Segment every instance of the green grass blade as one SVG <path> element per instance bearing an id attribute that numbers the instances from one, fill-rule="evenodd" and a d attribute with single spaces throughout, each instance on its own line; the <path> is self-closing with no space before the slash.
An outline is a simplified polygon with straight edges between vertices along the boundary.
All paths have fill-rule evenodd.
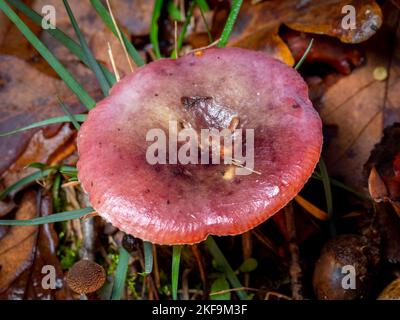
<path id="1" fill-rule="evenodd" d="M 71 9 L 67 0 L 63 0 L 64 5 L 72 25 L 75 31 L 75 33 L 79 40 L 81 46 L 91 69 L 95 75 L 97 79 L 104 96 L 108 96 L 110 88 L 109 84 L 98 63 L 91 51 L 86 40 L 83 35 L 79 27 Z"/>
<path id="2" fill-rule="evenodd" d="M 59 97 L 57 97 L 60 105 L 64 112 L 69 118 L 73 125 L 74 125 L 75 129 L 79 131 L 80 130 L 80 126 L 76 118 L 75 119 L 75 115 L 72 114 L 67 105 L 63 103 Z"/>
<path id="3" fill-rule="evenodd" d="M 297 70 L 299 69 L 305 60 L 312 48 L 314 41 L 314 39 L 312 38 L 307 47 L 303 55 L 294 68 Z"/>
<path id="4" fill-rule="evenodd" d="M 180 21 L 182 20 L 181 12 L 176 5 L 175 5 L 173 0 L 169 0 L 167 4 L 167 8 L 168 14 L 173 20 Z"/>
<path id="5" fill-rule="evenodd" d="M 4 0 L 0 0 L 0 8 L 16 26 L 22 33 L 27 39 L 51 66 L 71 90 L 76 94 L 79 99 L 88 109 L 92 109 L 96 103 L 84 89 L 73 77 L 57 59 L 37 37 L 26 25 L 18 16 L 6 3 Z"/>
<path id="6" fill-rule="evenodd" d="M 51 193 L 52 197 L 53 207 L 56 212 L 60 212 L 61 210 L 61 204 L 62 202 L 60 194 L 61 181 L 62 181 L 61 177 L 63 177 L 59 174 L 56 174 L 55 178 L 54 179 L 53 184 L 51 189 Z"/>
<path id="7" fill-rule="evenodd" d="M 24 127 L 10 131 L 2 133 L 0 133 L 0 137 L 2 137 L 7 136 L 26 131 L 27 130 L 40 127 L 49 125 L 59 123 L 71 122 L 71 118 L 68 116 L 58 116 L 34 123 Z M 83 122 L 86 120 L 87 116 L 86 114 L 77 114 L 79 115 L 74 115 L 74 118 L 79 122 Z"/>
<path id="8" fill-rule="evenodd" d="M 209 6 L 206 0 L 196 0 L 196 2 L 200 10 L 203 10 L 201 11 L 206 12 L 210 10 Z"/>
<path id="9" fill-rule="evenodd" d="M 233 0 L 232 7 L 225 25 L 219 42 L 217 46 L 221 48 L 226 46 L 228 42 L 236 20 L 243 2 L 243 0 Z"/>
<path id="10" fill-rule="evenodd" d="M 118 39 L 118 34 L 110 15 L 106 8 L 103 5 L 100 0 L 90 0 L 92 5 L 98 14 L 102 19 L 107 26 L 113 33 Z M 138 66 L 143 66 L 145 63 L 139 53 L 135 48 L 133 45 L 122 31 L 121 30 L 121 34 L 126 47 L 129 54 L 136 64 Z"/>
<path id="11" fill-rule="evenodd" d="M 145 268 L 144 272 L 149 275 L 152 271 L 153 267 L 153 247 L 152 243 L 145 241 L 143 242 L 144 252 L 144 260 Z"/>
<path id="12" fill-rule="evenodd" d="M 159 45 L 158 34 L 159 29 L 158 25 L 158 21 L 160 16 L 164 0 L 155 0 L 152 17 L 151 24 L 150 35 L 150 39 L 153 46 L 154 52 L 155 55 L 157 59 L 161 59 L 161 54 Z"/>
<path id="13" fill-rule="evenodd" d="M 94 212 L 94 209 L 90 207 L 82 209 L 57 213 L 48 216 L 25 220 L 0 220 L 0 225 L 17 226 L 25 226 L 40 225 L 44 224 L 51 223 L 66 221 L 80 218 L 90 213 Z"/>
<path id="14" fill-rule="evenodd" d="M 204 11 L 202 7 L 204 5 L 200 5 L 200 4 L 202 1 L 197 0 L 196 2 L 199 8 L 203 22 L 205 26 L 206 30 L 209 40 L 210 44 L 211 43 L 214 41 L 210 31 L 210 29 L 204 14 Z M 207 6 L 207 3 L 206 4 Z"/>
<path id="15" fill-rule="evenodd" d="M 72 166 L 65 165 L 59 168 L 59 172 L 65 174 L 77 174 L 78 172 L 76 167 Z"/>
<path id="16" fill-rule="evenodd" d="M 225 274 L 233 289 L 234 288 L 241 288 L 243 287 L 229 263 L 226 259 L 213 238 L 210 235 L 205 241 L 206 244 L 210 252 L 217 263 L 224 271 Z M 248 298 L 246 292 L 242 291 L 236 291 L 236 293 L 241 300 L 247 300 Z"/>
<path id="17" fill-rule="evenodd" d="M 2 200 L 9 194 L 13 191 L 18 189 L 35 181 L 43 178 L 49 175 L 53 172 L 55 172 L 54 168 L 50 168 L 45 170 L 40 170 L 29 175 L 19 180 L 5 189 L 0 193 L 0 201 Z"/>
<path id="18" fill-rule="evenodd" d="M 178 53 L 181 48 L 182 48 L 184 39 L 187 31 L 187 29 L 191 19 L 195 5 L 195 2 L 192 2 L 190 5 L 188 12 L 186 16 L 185 21 L 183 25 L 180 33 L 177 40 L 177 45 Z M 171 54 L 171 58 L 176 59 L 177 57 L 177 53 L 175 49 L 176 48 L 174 48 Z"/>
<path id="19" fill-rule="evenodd" d="M 326 165 L 322 157 L 321 156 L 319 163 L 318 163 L 324 188 L 325 195 L 327 206 L 327 212 L 329 217 L 331 236 L 335 236 L 336 232 L 334 224 L 333 209 L 332 191 L 331 190 L 330 180 Z"/>
<path id="20" fill-rule="evenodd" d="M 346 191 L 356 196 L 362 200 L 366 201 L 370 201 L 372 199 L 371 198 L 355 190 L 349 186 L 331 177 L 330 176 L 330 181 L 331 185 L 333 185 Z M 312 176 L 312 178 L 318 180 L 322 182 L 322 178 L 320 174 L 318 172 L 314 172 Z"/>
<path id="21" fill-rule="evenodd" d="M 119 250 L 119 254 L 118 263 L 115 273 L 114 283 L 111 296 L 111 300 L 121 300 L 124 290 L 126 279 L 128 267 L 129 259 L 130 256 L 127 250 L 126 250 L 121 246 Z"/>
<path id="22" fill-rule="evenodd" d="M 45 29 L 50 34 L 57 40 L 65 46 L 73 54 L 90 68 L 89 62 L 79 44 L 76 42 L 66 34 L 57 28 L 53 29 Z M 43 18 L 41 15 L 26 5 L 20 0 L 8 0 L 8 4 L 9 3 L 20 11 L 29 18 L 40 27 Z M 112 86 L 116 81 L 115 77 L 106 67 L 99 63 L 102 70 L 110 86 Z"/>
<path id="23" fill-rule="evenodd" d="M 31 183 L 48 176 L 58 170 L 60 173 L 67 174 L 76 174 L 78 170 L 74 167 L 70 166 L 63 166 L 59 167 L 55 166 L 51 167 L 43 166 L 47 169 L 42 169 L 27 176 L 19 180 L 13 184 L 9 186 L 0 193 L 0 201 L 4 199 L 7 195 L 11 193 L 11 192 Z M 39 163 L 35 163 L 28 166 L 32 167 L 39 167 Z"/>
<path id="24" fill-rule="evenodd" d="M 172 294 L 173 300 L 177 300 L 178 283 L 179 279 L 179 273 L 180 265 L 181 253 L 183 246 L 181 245 L 175 245 L 174 247 L 173 245 L 172 265 L 172 270 L 171 274 L 172 282 Z"/>

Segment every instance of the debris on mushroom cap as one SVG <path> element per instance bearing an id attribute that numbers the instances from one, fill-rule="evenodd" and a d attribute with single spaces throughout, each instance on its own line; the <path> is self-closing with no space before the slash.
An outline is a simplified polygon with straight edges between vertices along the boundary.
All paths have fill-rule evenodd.
<path id="1" fill-rule="evenodd" d="M 190 54 L 175 60 L 169 59 L 158 60 L 142 67 L 116 84 L 108 97 L 98 103 L 82 126 L 78 138 L 79 161 L 78 166 L 79 178 L 95 210 L 104 218 L 123 231 L 136 237 L 159 244 L 192 244 L 203 240 L 209 235 L 236 235 L 253 228 L 270 217 L 289 202 L 301 189 L 312 173 L 319 158 L 322 144 L 321 121 L 308 97 L 308 89 L 302 78 L 294 69 L 262 53 L 238 48 L 206 49 L 202 55 Z M 146 142 L 146 134 L 150 129 L 161 128 L 168 135 L 169 119 L 198 131 L 205 128 L 227 127 L 231 129 L 254 129 L 254 172 L 248 175 L 232 175 L 232 164 L 195 165 L 169 164 L 150 165 L 146 160 L 146 149 L 152 143 Z M 242 164 L 235 161 L 236 171 Z"/>
<path id="2" fill-rule="evenodd" d="M 91 293 L 96 291 L 102 287 L 106 279 L 106 275 L 103 267 L 96 263 L 92 261 L 88 260 L 80 260 L 71 267 L 67 274 L 66 281 L 69 287 L 75 292 L 80 294 L 84 294 Z"/>

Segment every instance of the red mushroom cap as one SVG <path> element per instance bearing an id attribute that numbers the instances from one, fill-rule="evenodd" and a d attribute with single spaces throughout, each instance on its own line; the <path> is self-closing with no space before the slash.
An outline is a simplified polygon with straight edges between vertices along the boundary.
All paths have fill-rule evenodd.
<path id="1" fill-rule="evenodd" d="M 203 240 L 210 234 L 222 236 L 239 234 L 251 229 L 270 217 L 289 202 L 301 189 L 312 173 L 319 159 L 322 142 L 321 120 L 309 100 L 307 86 L 299 74 L 288 66 L 259 52 L 236 48 L 210 49 L 176 59 L 162 59 L 142 67 L 116 84 L 108 97 L 98 103 L 95 109 L 91 110 L 79 133 L 78 140 L 79 159 L 78 164 L 79 178 L 97 213 L 123 231 L 141 239 L 160 244 L 192 244 Z M 254 129 L 254 169 L 262 174 L 237 175 L 228 180 L 223 177 L 229 166 L 224 164 L 209 165 L 149 164 L 146 160 L 146 151 L 150 143 L 145 141 L 148 129 L 163 128 L 168 132 L 168 120 L 193 119 L 196 125 L 215 127 L 215 119 L 211 115 L 213 106 L 222 106 L 223 110 L 237 114 L 242 129 Z M 184 103 L 194 103 L 195 110 L 188 116 Z M 205 111 L 204 104 L 209 100 L 211 108 Z M 196 105 L 197 97 L 206 97 Z"/>

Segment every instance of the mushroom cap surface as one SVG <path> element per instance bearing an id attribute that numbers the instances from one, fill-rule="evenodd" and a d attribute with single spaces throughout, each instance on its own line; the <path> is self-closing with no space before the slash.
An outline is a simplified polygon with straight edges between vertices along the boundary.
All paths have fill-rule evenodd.
<path id="1" fill-rule="evenodd" d="M 84 189 L 89 195 L 90 202 L 99 215 L 121 230 L 136 237 L 158 244 L 190 244 L 202 241 L 209 235 L 237 235 L 253 228 L 270 217 L 289 202 L 301 189 L 312 173 L 319 159 L 322 143 L 322 127 L 320 118 L 309 99 L 307 85 L 296 71 L 279 61 L 259 52 L 236 48 L 213 49 L 185 55 L 178 59 L 163 59 L 147 64 L 124 78 L 112 88 L 110 95 L 101 101 L 91 110 L 78 135 L 78 176 Z M 225 126 L 229 114 L 236 114 L 239 120 L 238 129 L 254 129 L 254 169 L 262 174 L 236 175 L 228 179 L 223 178 L 230 166 L 223 164 L 208 165 L 200 164 L 149 164 L 146 158 L 146 150 L 152 142 L 146 142 L 146 134 L 152 128 L 162 128 L 168 135 L 169 121 L 193 121 L 194 126 L 209 127 Z"/>

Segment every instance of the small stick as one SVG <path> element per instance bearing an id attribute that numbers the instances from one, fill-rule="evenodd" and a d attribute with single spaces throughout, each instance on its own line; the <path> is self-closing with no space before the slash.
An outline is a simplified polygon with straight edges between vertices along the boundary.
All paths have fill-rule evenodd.
<path id="1" fill-rule="evenodd" d="M 220 39 L 218 39 L 216 40 L 210 44 L 206 46 L 199 48 L 188 51 L 187 54 L 193 53 L 204 50 L 205 49 L 207 49 L 216 45 L 219 43 Z"/>
<path id="2" fill-rule="evenodd" d="M 115 61 L 113 55 L 111 46 L 109 42 L 107 42 L 108 44 L 108 51 L 109 57 L 111 61 L 112 66 L 117 82 L 121 81 L 120 80 L 120 76 L 115 64 Z"/>
<path id="3" fill-rule="evenodd" d="M 250 171 L 251 172 L 256 174 L 261 175 L 261 172 L 257 171 L 256 171 L 241 164 L 240 161 L 237 160 L 232 158 L 233 159 L 229 159 L 231 160 L 231 164 L 235 165 L 235 166 L 243 168 Z"/>
<path id="4" fill-rule="evenodd" d="M 175 58 L 178 58 L 179 54 L 178 53 L 178 45 L 177 41 L 178 35 L 177 21 L 175 19 L 174 24 L 174 38 L 175 54 L 176 52 Z"/>
<path id="5" fill-rule="evenodd" d="M 119 28 L 114 17 L 109 0 L 106 0 L 108 8 L 112 21 L 114 25 L 119 39 L 124 51 L 126 58 L 127 58 L 130 69 L 133 73 L 134 69 L 131 62 L 126 46 Z"/>
<path id="6" fill-rule="evenodd" d="M 293 212 L 293 208 L 291 203 L 284 208 L 285 219 L 286 217 L 287 238 L 288 246 L 291 257 L 291 261 L 289 271 L 291 278 L 292 299 L 297 300 L 303 300 L 302 289 L 302 284 L 301 282 L 302 272 L 299 261 L 299 248 L 297 242 L 296 229 L 294 216 Z"/>
<path id="7" fill-rule="evenodd" d="M 203 285 L 203 299 L 206 300 L 208 299 L 208 283 L 205 268 L 205 264 L 199 248 L 197 244 L 190 246 L 190 247 L 195 258 L 199 269 L 200 277 L 202 281 Z"/>
<path id="8" fill-rule="evenodd" d="M 80 181 L 69 181 L 71 182 L 67 182 L 61 185 L 62 188 L 70 187 L 74 187 L 80 185 Z"/>

